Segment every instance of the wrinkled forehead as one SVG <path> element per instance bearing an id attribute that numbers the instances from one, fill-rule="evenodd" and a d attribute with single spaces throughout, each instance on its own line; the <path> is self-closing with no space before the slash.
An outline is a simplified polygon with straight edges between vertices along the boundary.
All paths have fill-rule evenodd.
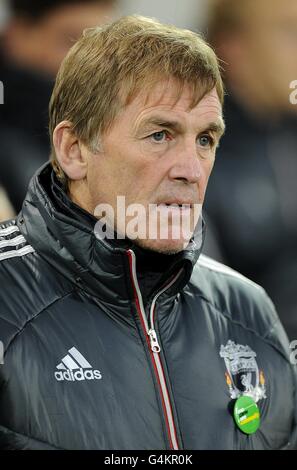
<path id="1" fill-rule="evenodd" d="M 224 125 L 222 106 L 216 88 L 210 90 L 205 92 L 204 96 L 199 95 L 200 100 L 198 101 L 196 94 L 193 98 L 193 91 L 191 87 L 184 84 L 181 88 L 176 81 L 169 80 L 162 80 L 149 91 L 146 89 L 141 91 L 125 106 L 120 109 L 111 127 L 119 126 L 118 129 L 126 129 L 126 132 L 138 131 L 150 123 L 154 122 L 162 123 L 171 121 L 176 123 L 179 127 L 185 129 L 192 126 L 197 126 L 198 123 L 203 126 L 213 122 L 218 129 L 218 133 L 223 133 Z M 194 97 L 197 104 L 193 106 Z"/>
<path id="2" fill-rule="evenodd" d="M 183 107 L 190 111 L 207 96 L 217 101 L 221 108 L 221 105 L 216 88 L 209 90 L 206 85 L 197 81 L 196 83 L 180 81 L 174 78 L 168 78 L 149 82 L 148 86 L 136 91 L 129 99 L 122 99 L 123 109 L 128 108 L 137 108 L 140 110 L 146 108 L 153 108 L 161 105 L 172 108 L 179 104 L 182 100 Z"/>
<path id="3" fill-rule="evenodd" d="M 192 84 L 182 83 L 173 79 L 163 80 L 155 84 L 155 86 L 145 92 L 139 97 L 145 106 L 157 106 L 162 104 L 174 107 L 180 100 L 182 95 L 184 101 L 188 103 L 189 109 L 193 106 L 193 103 L 198 99 L 194 95 L 195 92 Z M 202 98 L 202 92 L 201 95 Z"/>

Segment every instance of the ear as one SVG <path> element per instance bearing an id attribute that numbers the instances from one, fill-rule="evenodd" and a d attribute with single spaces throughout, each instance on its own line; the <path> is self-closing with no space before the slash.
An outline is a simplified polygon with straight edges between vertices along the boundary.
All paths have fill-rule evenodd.
<path id="1" fill-rule="evenodd" d="M 87 173 L 88 161 L 86 153 L 82 148 L 83 147 L 80 143 L 78 139 L 72 131 L 72 127 L 70 121 L 64 121 L 59 123 L 55 129 L 53 135 L 53 142 L 57 158 L 61 167 L 70 180 L 79 180 L 84 179 Z"/>

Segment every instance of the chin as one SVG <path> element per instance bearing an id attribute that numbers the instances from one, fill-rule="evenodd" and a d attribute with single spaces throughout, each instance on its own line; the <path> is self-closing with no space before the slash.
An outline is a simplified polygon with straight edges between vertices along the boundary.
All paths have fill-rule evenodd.
<path id="1" fill-rule="evenodd" d="M 188 240 L 186 243 L 184 240 L 153 240 L 141 239 L 133 240 L 134 244 L 144 249 L 158 253 L 163 254 L 171 255 L 176 254 L 184 250 L 188 244 Z"/>

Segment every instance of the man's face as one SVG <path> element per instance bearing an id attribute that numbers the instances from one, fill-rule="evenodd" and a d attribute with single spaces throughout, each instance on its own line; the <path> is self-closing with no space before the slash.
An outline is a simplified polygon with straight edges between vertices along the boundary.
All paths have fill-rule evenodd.
<path id="1" fill-rule="evenodd" d="M 147 98 L 146 93 L 142 92 L 127 106 L 119 113 L 112 127 L 102 138 L 102 153 L 90 155 L 87 179 L 93 207 L 103 203 L 112 205 L 115 212 L 115 229 L 131 239 L 131 221 L 136 214 L 139 226 L 146 229 L 145 238 L 137 237 L 135 243 L 144 248 L 165 253 L 174 253 L 182 250 L 188 243 L 197 222 L 197 207 L 203 203 L 207 183 L 214 164 L 216 146 L 223 129 L 222 109 L 216 90 L 211 91 L 190 111 L 191 96 L 189 88 L 185 86 L 180 97 L 176 103 L 176 86 L 172 80 L 158 84 Z M 125 196 L 125 209 L 131 204 L 140 204 L 146 212 L 137 211 L 124 216 L 117 211 L 117 196 Z M 176 236 L 176 225 L 181 222 L 181 216 L 190 224 L 190 234 Z M 157 234 L 153 239 L 149 235 L 149 226 L 154 220 L 152 213 L 159 216 Z M 159 232 L 163 221 L 168 221 L 168 236 Z M 184 203 L 184 208 L 178 207 Z M 151 214 L 148 207 L 152 208 Z"/>

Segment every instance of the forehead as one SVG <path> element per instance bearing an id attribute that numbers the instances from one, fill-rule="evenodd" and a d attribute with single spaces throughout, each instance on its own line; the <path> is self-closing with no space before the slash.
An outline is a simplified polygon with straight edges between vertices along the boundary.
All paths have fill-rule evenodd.
<path id="1" fill-rule="evenodd" d="M 175 115 L 194 116 L 203 115 L 207 112 L 218 116 L 222 116 L 222 106 L 215 88 L 208 93 L 200 100 L 196 106 L 192 107 L 193 97 L 192 88 L 186 84 L 181 88 L 176 82 L 171 80 L 161 82 L 154 86 L 150 92 L 142 91 L 123 109 L 123 113 L 133 121 L 140 121 L 153 114 L 160 111 L 168 112 Z"/>

